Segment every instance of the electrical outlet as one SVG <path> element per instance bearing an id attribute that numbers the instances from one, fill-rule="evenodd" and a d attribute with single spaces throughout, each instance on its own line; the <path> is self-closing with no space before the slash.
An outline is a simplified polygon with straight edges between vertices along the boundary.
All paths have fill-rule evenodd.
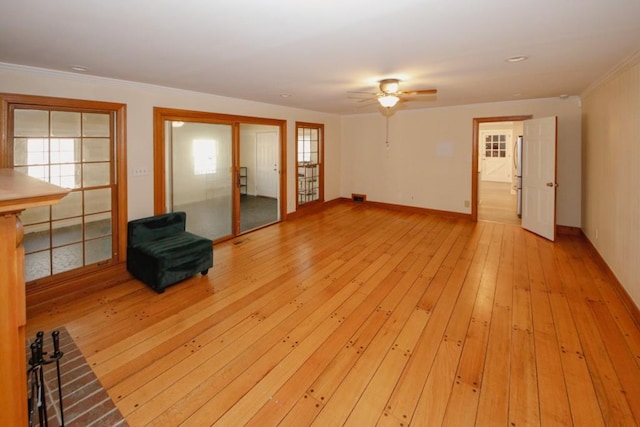
<path id="1" fill-rule="evenodd" d="M 464 202 L 464 206 L 467 207 L 471 206 L 470 205 L 470 201 L 466 200 Z"/>
<path id="2" fill-rule="evenodd" d="M 148 175 L 148 171 L 147 169 L 143 167 L 138 167 L 140 168 L 134 168 L 133 171 L 132 175 L 135 176 L 143 176 Z"/>

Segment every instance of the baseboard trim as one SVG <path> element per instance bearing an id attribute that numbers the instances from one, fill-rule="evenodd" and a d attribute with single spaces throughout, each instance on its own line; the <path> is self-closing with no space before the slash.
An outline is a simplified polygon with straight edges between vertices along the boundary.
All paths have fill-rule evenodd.
<path id="1" fill-rule="evenodd" d="M 568 235 L 572 235 L 577 236 L 582 235 L 582 231 L 581 228 L 577 227 L 568 226 L 556 225 L 556 230 L 558 234 Z"/>
<path id="2" fill-rule="evenodd" d="M 638 328 L 640 328 L 640 308 L 635 303 L 627 291 L 617 278 L 617 277 L 589 239 L 582 231 L 581 234 L 582 236 L 587 243 L 589 248 L 598 262 L 603 268 L 609 279 L 612 283 L 615 291 L 617 293 L 626 309 L 629 313 Z"/>
<path id="3" fill-rule="evenodd" d="M 352 202 L 352 203 L 368 205 L 384 209 L 399 211 L 409 213 L 413 213 L 427 215 L 433 215 L 457 218 L 462 219 L 471 219 L 471 214 L 440 210 L 418 207 L 394 204 L 366 200 L 362 202 Z M 345 200 L 351 200 L 350 198 Z"/>
<path id="4" fill-rule="evenodd" d="M 341 197 L 322 203 L 311 205 L 298 210 L 287 215 L 287 220 L 299 218 L 305 215 L 317 212 L 337 204 L 346 203 L 356 205 L 360 205 L 371 206 L 383 209 L 399 211 L 409 213 L 414 213 L 426 215 L 433 215 L 457 218 L 471 220 L 471 214 L 467 214 L 455 212 L 424 208 L 411 206 L 392 204 L 367 200 L 365 195 L 364 200 L 355 201 L 351 198 Z"/>
<path id="5" fill-rule="evenodd" d="M 69 278 L 55 282 L 51 282 L 38 286 L 31 287 L 26 289 L 26 304 L 29 310 L 37 310 L 45 304 L 48 306 L 54 301 L 74 295 L 94 292 L 99 289 L 107 288 L 132 279 L 131 274 L 127 271 L 125 262 L 120 262 L 98 270 L 89 271 L 76 277 Z"/>
<path id="6" fill-rule="evenodd" d="M 303 217 L 304 216 L 315 213 L 337 204 L 341 203 L 346 200 L 350 201 L 350 199 L 341 198 L 337 198 L 329 201 L 318 203 L 313 203 L 302 207 L 298 207 L 298 210 L 287 214 L 286 220 L 291 220 Z"/>

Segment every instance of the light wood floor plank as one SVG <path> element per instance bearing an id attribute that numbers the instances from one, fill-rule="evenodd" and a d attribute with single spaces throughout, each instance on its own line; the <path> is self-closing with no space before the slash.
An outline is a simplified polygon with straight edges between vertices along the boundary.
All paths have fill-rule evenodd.
<path id="1" fill-rule="evenodd" d="M 640 412 L 640 330 L 618 295 L 613 279 L 583 237 L 561 235 L 552 243 L 512 225 L 392 211 L 344 201 L 290 221 L 285 221 L 215 246 L 214 266 L 206 277 L 194 277 L 160 295 L 133 279 L 28 308 L 27 334 L 65 325 L 130 426 L 218 425 L 281 426 L 333 425 L 380 426 L 638 425 Z"/>
<path id="2" fill-rule="evenodd" d="M 419 283 L 415 281 L 419 276 L 421 268 L 405 270 L 401 268 L 394 270 L 392 274 L 385 278 L 385 284 L 392 289 L 378 305 L 373 316 L 366 322 L 368 326 L 365 330 L 371 335 L 355 335 L 350 339 L 351 349 L 355 349 L 357 358 L 353 359 L 353 366 L 338 363 L 331 365 L 346 375 L 332 376 L 335 382 L 325 382 L 314 385 L 314 394 L 323 389 L 327 391 L 320 399 L 326 402 L 324 409 L 314 421 L 315 425 L 321 425 L 334 422 L 335 418 L 346 418 L 370 380 L 372 374 L 392 344 L 411 311 L 422 294 Z M 401 309 L 395 310 L 398 300 L 406 295 L 413 284 L 418 293 L 409 293 L 415 298 L 405 299 Z M 456 236 L 458 232 L 454 227 L 448 236 Z M 455 237 L 451 237 L 451 242 L 455 242 Z"/>
<path id="3" fill-rule="evenodd" d="M 412 353 L 420 336 L 430 317 L 427 313 L 421 310 L 415 310 L 415 303 L 422 293 L 420 289 L 413 285 L 412 289 L 418 289 L 414 297 L 406 298 L 401 305 L 396 308 L 390 322 L 398 321 L 405 318 L 397 315 L 403 312 L 411 313 L 393 346 L 389 350 L 354 408 L 351 412 L 347 421 L 347 425 L 374 424 L 378 418 L 384 414 L 388 408 L 386 404 L 389 397 L 393 391 L 398 380 L 407 364 L 408 358 Z M 450 281 L 451 287 L 466 274 L 465 265 L 469 255 L 475 247 L 474 239 L 469 237 L 469 232 L 465 230 L 458 238 L 447 256 L 448 262 L 456 258 L 462 268 L 451 270 L 451 277 L 456 277 Z M 460 255 L 464 250 L 465 254 Z M 446 260 L 443 265 L 447 264 Z"/>
<path id="4" fill-rule="evenodd" d="M 437 304 L 445 289 L 446 278 L 437 276 L 441 266 L 450 250 L 446 249 L 439 252 L 429 261 L 422 275 L 421 280 L 428 285 L 417 307 L 425 311 L 429 316 L 429 320 L 404 370 L 401 375 L 395 388 L 387 404 L 386 413 L 393 418 L 407 422 L 411 419 L 430 369 L 434 357 L 437 350 L 437 345 L 442 339 L 448 318 L 447 313 L 450 307 Z M 443 247 L 448 248 L 453 244 L 453 235 L 442 240 Z M 455 290 L 453 286 L 446 297 L 450 301 Z M 442 273 L 448 276 L 449 269 L 444 269 Z"/>
<path id="5" fill-rule="evenodd" d="M 500 237 L 502 245 L 496 278 L 496 287 L 487 348 L 485 356 L 485 365 L 479 399 L 476 421 L 477 425 L 507 425 L 509 410 L 509 377 L 511 370 L 512 333 L 511 329 L 512 315 L 512 298 L 514 283 L 513 277 L 514 269 L 513 239 L 514 227 L 496 226 L 496 232 L 503 232 Z"/>
<path id="6" fill-rule="evenodd" d="M 509 422 L 513 425 L 540 425 L 538 393 L 537 360 L 535 356 L 534 329 L 531 311 L 531 295 L 525 238 L 524 234 L 516 232 L 514 236 L 514 267 L 512 302 L 512 345 L 510 365 L 511 369 L 509 390 L 510 394 L 509 407 Z"/>
<path id="7" fill-rule="evenodd" d="M 571 310 L 575 320 L 584 350 L 584 354 L 600 405 L 603 409 L 602 413 L 606 424 L 611 425 L 633 425 L 633 417 L 629 403 L 626 398 L 623 387 L 612 363 L 610 350 L 605 347 L 598 326 L 598 320 L 594 318 L 589 306 L 590 301 L 600 301 L 598 290 L 591 286 L 591 280 L 587 275 L 581 274 L 584 268 L 581 259 L 566 248 L 561 248 L 558 255 L 559 261 L 566 266 L 562 271 L 565 276 L 565 288 L 571 304 Z"/>
<path id="8" fill-rule="evenodd" d="M 457 426 L 473 425 L 476 415 L 484 366 L 484 359 L 489 333 L 489 327 L 491 318 L 497 271 L 489 266 L 497 266 L 501 245 L 492 240 L 493 225 L 486 225 L 477 249 L 466 280 L 478 287 L 469 326 L 464 339 L 454 383 L 452 388 L 442 424 L 446 425 Z"/>
<path id="9" fill-rule="evenodd" d="M 241 358 L 242 363 L 234 362 L 234 366 L 230 367 L 232 373 L 227 373 L 223 370 L 219 373 L 215 373 L 202 384 L 191 391 L 181 399 L 187 407 L 197 410 L 219 392 L 221 387 L 234 380 L 248 366 L 268 350 L 268 346 L 281 341 L 284 335 L 289 341 L 288 332 L 299 323 L 298 319 L 310 313 L 321 304 L 321 300 L 331 297 L 331 292 L 318 296 L 318 300 L 305 305 L 301 307 L 256 344 L 247 350 L 242 351 L 243 346 L 239 346 L 236 350 L 242 352 Z M 160 424 L 173 423 L 184 419 L 186 412 L 180 405 L 173 405 L 181 408 L 177 413 L 171 408 L 161 415 L 156 422 Z M 384 249 L 388 252 L 400 249 L 402 245 L 398 244 Z M 358 298 L 350 298 L 349 302 L 353 304 L 363 295 L 358 294 Z M 331 286 L 337 290 L 343 290 L 339 283 Z M 407 228 L 402 228 L 404 234 L 414 225 Z M 218 377 L 224 374 L 223 381 Z M 249 351 L 253 349 L 258 344 L 257 350 Z M 334 312 L 331 317 L 338 317 Z M 361 289 L 356 289 L 361 292 Z"/>
<path id="10" fill-rule="evenodd" d="M 615 321 L 619 330 L 625 337 L 625 342 L 628 346 L 630 351 L 636 362 L 640 367 L 640 338 L 633 332 L 638 328 L 631 314 L 621 301 L 617 289 L 611 286 L 610 281 L 615 279 L 596 261 L 594 252 L 591 248 L 581 244 L 580 239 L 572 239 L 572 249 L 580 254 L 580 257 L 591 277 L 612 317 Z"/>
<path id="11" fill-rule="evenodd" d="M 232 401 L 233 408 L 224 413 L 224 406 L 212 399 L 188 420 L 189 424 L 196 425 L 216 420 L 222 425 L 233 422 L 246 423 L 256 411 L 266 404 L 287 379 L 291 377 L 298 369 L 325 340 L 329 338 L 334 331 L 341 326 L 342 320 L 333 315 L 335 308 L 326 304 L 321 308 L 326 311 L 322 314 L 319 309 L 314 315 L 326 318 L 319 326 L 308 334 L 302 332 L 299 337 L 299 341 L 295 341 L 295 349 L 277 366 L 273 369 L 248 391 L 243 389 L 242 397 L 236 401 Z M 404 248 L 412 248 L 411 241 Z M 413 229 L 411 233 L 419 233 L 419 230 Z M 222 415 L 221 411 L 224 415 L 218 421 L 218 415 Z M 357 253 L 351 252 L 354 257 Z M 416 242 L 420 238 L 415 238 Z"/>
<path id="12" fill-rule="evenodd" d="M 526 256 L 531 294 L 531 309 L 536 361 L 539 403 L 540 407 L 540 424 L 546 426 L 565 426 L 571 424 L 571 413 L 565 381 L 561 358 L 561 352 L 554 326 L 554 318 L 548 295 L 548 289 L 545 284 L 544 270 L 542 264 L 542 259 L 536 243 L 536 238 L 532 235 L 526 235 Z"/>
<path id="13" fill-rule="evenodd" d="M 447 325 L 442 339 L 411 420 L 411 424 L 422 425 L 441 425 L 455 381 L 455 374 L 458 368 L 464 342 L 468 329 L 478 289 L 478 281 L 473 281 L 473 274 L 468 273 L 481 236 L 480 229 L 466 241 L 462 252 L 446 285 L 447 291 L 453 296 L 456 291 L 455 299 L 449 305 L 442 297 L 438 304 L 442 307 L 450 306 L 450 313 L 442 313 L 448 316 Z"/>

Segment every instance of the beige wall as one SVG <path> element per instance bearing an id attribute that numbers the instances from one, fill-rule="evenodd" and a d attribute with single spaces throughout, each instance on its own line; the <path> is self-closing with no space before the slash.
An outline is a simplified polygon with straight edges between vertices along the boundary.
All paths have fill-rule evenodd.
<path id="1" fill-rule="evenodd" d="M 591 87 L 584 95 L 583 196 L 583 231 L 601 255 L 638 306 L 640 306 L 640 51 L 605 78 Z"/>
<path id="2" fill-rule="evenodd" d="M 295 211 L 295 121 L 325 123 L 325 199 L 330 200 L 340 196 L 340 120 L 339 116 L 254 102 L 136 83 L 48 70 L 37 69 L 0 63 L 0 92 L 81 99 L 122 103 L 127 105 L 127 160 L 129 173 L 128 178 L 128 218 L 133 219 L 153 214 L 153 106 L 287 120 L 287 167 L 289 171 L 287 186 L 287 212 Z M 145 168 L 150 174 L 143 176 L 132 176 L 131 170 Z"/>
<path id="3" fill-rule="evenodd" d="M 342 195 L 349 198 L 352 193 L 366 194 L 368 200 L 462 213 L 471 213 L 471 207 L 465 207 L 465 201 L 471 201 L 471 173 L 473 118 L 521 115 L 532 115 L 536 117 L 558 116 L 558 172 L 557 221 L 559 225 L 579 227 L 581 223 L 581 110 L 579 97 L 564 99 L 557 98 L 470 105 L 455 107 L 400 111 L 389 118 L 389 149 L 385 145 L 385 117 L 378 113 L 365 115 L 342 116 Z"/>

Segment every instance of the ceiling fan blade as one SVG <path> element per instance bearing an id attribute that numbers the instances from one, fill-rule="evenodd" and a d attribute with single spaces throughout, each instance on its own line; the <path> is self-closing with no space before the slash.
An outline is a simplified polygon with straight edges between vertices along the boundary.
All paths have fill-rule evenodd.
<path id="1" fill-rule="evenodd" d="M 375 96 L 379 94 L 375 92 L 363 91 L 349 91 L 346 93 L 357 94 L 364 94 L 372 96 Z"/>
<path id="2" fill-rule="evenodd" d="M 377 98 L 364 98 L 366 99 L 361 99 L 355 102 L 362 103 L 369 103 L 376 102 L 377 100 Z"/>
<path id="3" fill-rule="evenodd" d="M 437 89 L 427 89 L 425 90 L 403 91 L 400 93 L 403 95 L 433 95 L 438 93 Z"/>

